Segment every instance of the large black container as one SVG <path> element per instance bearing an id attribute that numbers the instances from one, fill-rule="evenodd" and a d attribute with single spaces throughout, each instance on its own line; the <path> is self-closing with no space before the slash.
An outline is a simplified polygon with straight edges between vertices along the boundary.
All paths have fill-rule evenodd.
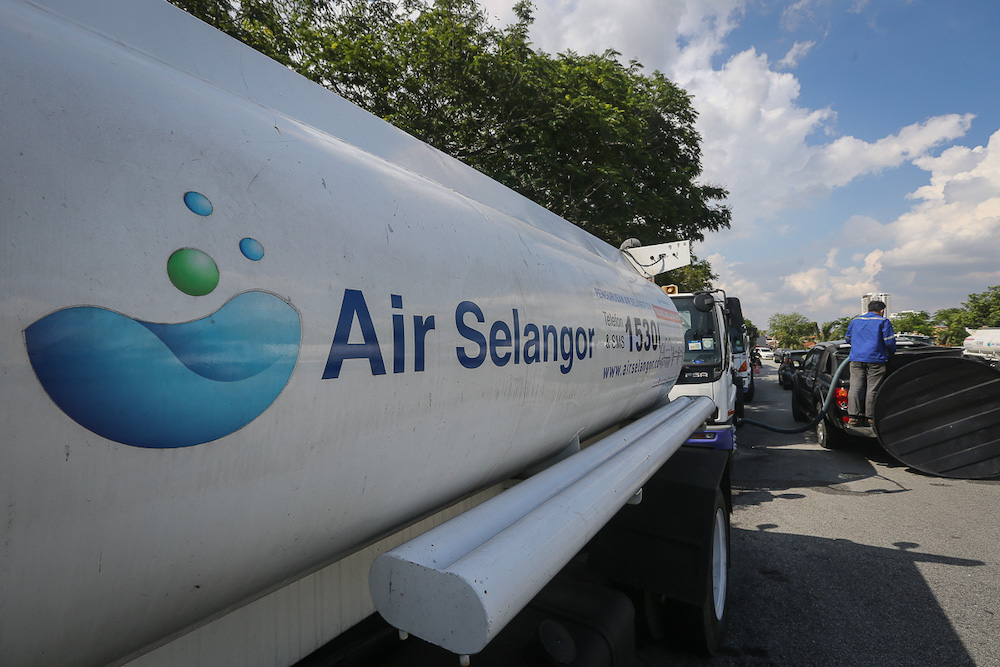
<path id="1" fill-rule="evenodd" d="M 979 479 L 1000 475 L 1000 372 L 985 364 L 964 358 L 939 356 L 911 359 L 892 370 L 881 385 L 875 403 L 875 428 L 882 446 L 898 460 L 918 470 L 943 477 Z"/>

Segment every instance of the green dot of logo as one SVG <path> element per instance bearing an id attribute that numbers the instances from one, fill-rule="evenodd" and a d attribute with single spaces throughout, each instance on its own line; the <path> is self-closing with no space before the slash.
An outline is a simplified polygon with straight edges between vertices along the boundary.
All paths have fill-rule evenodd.
<path id="1" fill-rule="evenodd" d="M 211 293 L 219 283 L 219 272 L 217 266 L 210 256 L 199 250 L 191 248 L 185 248 L 175 251 L 169 258 L 167 264 L 167 270 L 169 278 L 174 286 L 181 291 L 192 296 L 202 296 Z"/>

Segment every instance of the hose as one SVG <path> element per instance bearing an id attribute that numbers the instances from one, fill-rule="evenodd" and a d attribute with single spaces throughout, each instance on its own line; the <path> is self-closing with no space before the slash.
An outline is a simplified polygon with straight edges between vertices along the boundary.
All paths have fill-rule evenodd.
<path id="1" fill-rule="evenodd" d="M 739 425 L 747 424 L 757 426 L 775 432 L 789 434 L 801 433 L 813 428 L 824 418 L 832 403 L 836 392 L 838 381 L 844 370 L 849 365 L 849 358 L 842 361 L 832 376 L 830 387 L 822 407 L 814 418 L 809 422 L 801 427 L 787 428 L 770 425 L 750 419 L 743 419 L 738 421 Z"/>

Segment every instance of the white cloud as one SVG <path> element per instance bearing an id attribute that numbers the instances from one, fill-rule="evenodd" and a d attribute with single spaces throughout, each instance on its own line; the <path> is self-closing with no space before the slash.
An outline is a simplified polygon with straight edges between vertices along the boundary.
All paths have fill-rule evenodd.
<path id="1" fill-rule="evenodd" d="M 549 53 L 559 53 L 570 49 L 582 54 L 599 53 L 612 49 L 621 53 L 623 62 L 637 60 L 650 72 L 657 69 L 666 73 L 673 69 L 681 59 L 694 60 L 704 66 L 723 45 L 722 41 L 735 25 L 735 20 L 741 13 L 746 0 L 686 0 L 666 2 L 659 0 L 618 0 L 612 4 L 605 0 L 534 0 L 534 21 L 529 35 L 535 47 Z M 515 0 L 479 0 L 488 16 L 495 17 L 497 24 L 506 25 L 514 20 L 512 9 Z"/>
<path id="2" fill-rule="evenodd" d="M 996 131 L 986 147 L 953 147 L 938 157 L 926 157 L 914 163 L 930 173 L 930 184 L 919 189 L 911 197 L 918 201 L 910 211 L 892 223 L 893 242 L 886 254 L 887 266 L 896 271 L 926 272 L 944 281 L 956 277 L 979 276 L 979 280 L 990 285 L 1000 284 L 1000 131 Z"/>
<path id="3" fill-rule="evenodd" d="M 776 298 L 777 294 L 769 287 L 769 283 L 752 280 L 745 277 L 741 262 L 730 261 L 721 254 L 715 253 L 706 257 L 713 270 L 719 277 L 714 286 L 725 291 L 730 296 L 742 297 L 742 303 L 744 314 L 748 317 L 760 328 L 766 327 L 766 318 L 758 307 L 761 302 Z M 747 300 L 746 295 L 753 295 L 753 300 Z"/>
<path id="4" fill-rule="evenodd" d="M 882 224 L 877 220 L 868 216 L 853 215 L 845 223 L 841 231 L 839 239 L 839 247 L 846 248 L 861 246 L 882 246 L 892 241 L 893 235 L 888 226 Z"/>
<path id="5" fill-rule="evenodd" d="M 832 133 L 836 115 L 832 108 L 812 109 L 799 105 L 800 83 L 793 74 L 779 71 L 767 56 L 752 48 L 733 55 L 718 69 L 712 61 L 725 50 L 725 40 L 744 13 L 745 0 L 622 0 L 613 4 L 602 0 L 552 0 L 536 2 L 531 37 L 537 47 L 552 53 L 572 49 L 580 53 L 601 52 L 612 47 L 622 53 L 622 60 L 638 59 L 649 70 L 660 69 L 692 94 L 703 142 L 703 181 L 726 187 L 734 214 L 732 236 L 752 236 L 780 212 L 807 205 L 858 178 L 925 156 L 928 151 L 967 132 L 972 116 L 947 115 L 908 126 L 872 143 L 846 135 L 827 142 L 816 142 L 816 138 Z M 511 21 L 513 0 L 483 0 L 483 7 L 502 22 Z M 799 0 L 785 9 L 785 20 L 809 18 L 817 6 L 816 0 Z M 788 66 L 806 54 L 813 44 L 797 42 L 781 62 Z"/>
<path id="6" fill-rule="evenodd" d="M 792 74 L 773 71 L 766 56 L 749 49 L 732 57 L 720 70 L 706 69 L 675 73 L 676 81 L 694 95 L 694 105 L 699 114 L 698 128 L 703 138 L 704 181 L 722 184 L 729 192 L 735 221 L 743 233 L 751 233 L 754 229 L 746 223 L 771 217 L 779 211 L 802 203 L 805 197 L 816 195 L 816 177 L 803 180 L 802 174 L 809 166 L 810 157 L 816 151 L 808 145 L 808 138 L 823 129 L 835 117 L 831 109 L 810 110 L 796 105 L 800 90 L 798 81 Z"/>
<path id="7" fill-rule="evenodd" d="M 911 197 L 915 202 L 910 210 L 887 224 L 862 216 L 852 216 L 845 224 L 837 242 L 839 248 L 866 246 L 874 249 L 851 256 L 847 265 L 837 265 L 838 248 L 829 251 L 824 265 L 793 273 L 783 278 L 783 295 L 789 303 L 788 310 L 800 309 L 808 313 L 826 313 L 829 318 L 854 312 L 859 294 L 878 290 L 893 294 L 895 307 L 933 311 L 959 305 L 970 292 L 984 291 L 988 286 L 1000 284 L 1000 131 L 996 131 L 986 147 L 953 147 L 936 157 L 925 156 L 913 162 L 929 172 L 929 184 L 918 189 Z M 741 269 L 737 264 L 723 264 L 737 271 Z M 982 286 L 970 290 L 969 284 Z"/>
<path id="8" fill-rule="evenodd" d="M 779 62 L 778 65 L 784 69 L 794 69 L 798 64 L 812 49 L 815 45 L 815 41 L 801 42 L 796 41 L 791 48 Z"/>
<path id="9" fill-rule="evenodd" d="M 789 31 L 797 29 L 802 23 L 814 21 L 816 16 L 812 6 L 817 5 L 817 0 L 798 0 L 782 10 L 780 22 L 782 28 Z"/>
<path id="10" fill-rule="evenodd" d="M 745 308 L 760 325 L 773 312 L 799 311 L 819 320 L 856 313 L 859 295 L 874 289 L 894 293 L 894 306 L 933 310 L 959 304 L 969 292 L 962 285 L 1000 285 L 1000 132 L 982 147 L 945 147 L 969 132 L 974 115 L 957 113 L 930 117 L 872 141 L 837 134 L 835 108 L 808 108 L 800 102 L 800 80 L 790 72 L 814 46 L 813 42 L 796 42 L 778 63 L 752 47 L 718 61 L 727 51 L 726 40 L 746 10 L 746 0 L 620 0 L 536 0 L 536 21 L 530 33 L 535 46 L 552 54 L 570 49 L 583 53 L 620 50 L 623 62 L 636 59 L 650 71 L 657 68 L 692 94 L 702 141 L 703 181 L 728 189 L 734 229 L 708 238 L 703 249 L 726 290 L 738 295 L 754 295 L 755 304 Z M 839 227 L 826 220 L 823 227 L 791 217 L 790 211 L 815 204 L 860 178 L 898 168 L 911 163 L 929 175 L 910 195 L 910 210 L 893 220 L 878 220 L 868 215 L 847 215 Z M 799 0 L 788 5 L 782 15 L 783 28 L 824 20 L 831 7 L 822 0 Z M 755 258 L 755 238 L 797 239 L 799 244 L 784 266 Z M 513 0 L 480 0 L 488 12 L 508 23 Z M 859 12 L 869 3 L 857 0 L 842 11 Z"/>
<path id="11" fill-rule="evenodd" d="M 816 150 L 810 160 L 810 169 L 830 188 L 844 186 L 858 176 L 877 172 L 885 168 L 898 167 L 905 161 L 918 159 L 925 156 L 927 152 L 943 143 L 963 136 L 968 130 L 974 117 L 972 114 L 951 114 L 932 118 L 922 123 L 917 123 L 905 127 L 897 133 L 871 143 L 852 137 L 842 137 Z"/>
<path id="12" fill-rule="evenodd" d="M 860 295 L 877 289 L 876 277 L 883 268 L 883 251 L 875 250 L 865 256 L 861 265 L 840 269 L 832 265 L 837 251 L 833 249 L 828 253 L 826 265 L 791 274 L 783 278 L 786 310 L 801 312 L 820 321 L 827 321 L 856 312 L 856 306 Z"/>
<path id="13" fill-rule="evenodd" d="M 809 109 L 798 105 L 799 81 L 791 74 L 774 71 L 766 57 L 750 49 L 734 56 L 721 69 L 693 72 L 679 82 L 694 95 L 694 104 L 699 113 L 698 127 L 703 137 L 704 180 L 721 184 L 729 190 L 738 234 L 750 235 L 759 228 L 759 224 L 786 210 L 799 207 L 857 179 L 926 155 L 928 151 L 963 135 L 970 126 L 973 116 L 952 114 L 913 124 L 894 134 L 870 143 L 847 135 L 824 144 L 814 144 L 811 139 L 829 128 L 836 116 L 832 109 Z"/>

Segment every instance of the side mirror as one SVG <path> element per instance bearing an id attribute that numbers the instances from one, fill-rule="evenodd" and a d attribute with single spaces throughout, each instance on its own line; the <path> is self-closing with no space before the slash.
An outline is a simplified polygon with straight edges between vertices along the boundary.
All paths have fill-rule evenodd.
<path id="1" fill-rule="evenodd" d="M 739 328 L 745 327 L 745 320 L 743 315 L 739 298 L 735 297 L 726 297 L 726 307 L 729 314 L 730 322 L 731 325 Z"/>
<path id="2" fill-rule="evenodd" d="M 693 304 L 698 311 L 703 312 L 710 312 L 714 309 L 715 300 L 713 295 L 709 293 L 699 293 L 694 296 L 693 300 Z"/>

